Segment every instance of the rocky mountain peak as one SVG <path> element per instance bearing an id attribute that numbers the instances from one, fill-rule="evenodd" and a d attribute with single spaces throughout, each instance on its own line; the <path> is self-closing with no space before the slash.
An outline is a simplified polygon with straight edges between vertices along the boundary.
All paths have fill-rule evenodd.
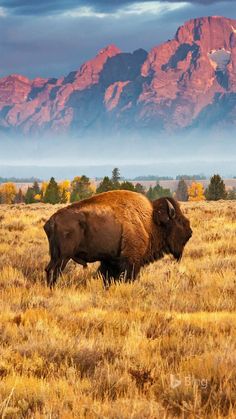
<path id="1" fill-rule="evenodd" d="M 104 55 L 108 57 L 112 57 L 120 53 L 121 53 L 121 51 L 116 45 L 112 44 L 100 50 L 98 55 Z"/>
<path id="2" fill-rule="evenodd" d="M 53 78 L 44 79 L 39 77 L 31 81 L 22 75 L 13 75 L 0 79 L 0 129 L 30 134 L 51 131 L 59 133 L 68 132 L 84 133 L 90 130 L 113 130 L 120 131 L 124 129 L 133 130 L 174 131 L 199 126 L 212 127 L 236 125 L 236 20 L 215 16 L 191 19 L 178 29 L 174 38 L 165 43 L 156 46 L 148 53 L 140 48 L 133 52 L 123 52 L 116 46 L 112 44 L 100 50 L 96 56 L 85 63 L 78 69 L 59 79 Z"/>
<path id="3" fill-rule="evenodd" d="M 208 17 L 203 17 L 189 20 L 182 26 L 177 30 L 175 38 L 179 43 L 191 43 L 195 42 L 200 44 L 204 47 L 209 49 L 209 50 L 217 48 L 230 48 L 230 40 L 232 35 L 236 29 L 236 20 L 225 18 L 218 16 L 210 16 Z"/>

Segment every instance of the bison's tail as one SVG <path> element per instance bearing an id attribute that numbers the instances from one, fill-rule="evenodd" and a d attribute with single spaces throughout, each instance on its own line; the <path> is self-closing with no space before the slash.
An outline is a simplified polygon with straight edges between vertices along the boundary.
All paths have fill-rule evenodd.
<path id="1" fill-rule="evenodd" d="M 50 251 L 51 258 L 55 260 L 59 259 L 60 255 L 60 250 L 56 234 L 56 229 L 55 220 L 51 218 L 45 223 L 44 228 L 45 231 L 48 238 Z"/>

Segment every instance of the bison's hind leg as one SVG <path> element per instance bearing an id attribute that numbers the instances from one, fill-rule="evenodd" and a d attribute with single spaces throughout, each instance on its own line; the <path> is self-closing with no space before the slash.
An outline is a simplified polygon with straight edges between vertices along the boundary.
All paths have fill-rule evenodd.
<path id="1" fill-rule="evenodd" d="M 51 287 L 51 285 L 53 281 L 53 261 L 51 260 L 48 264 L 45 269 L 46 275 L 46 277 L 47 285 Z"/>

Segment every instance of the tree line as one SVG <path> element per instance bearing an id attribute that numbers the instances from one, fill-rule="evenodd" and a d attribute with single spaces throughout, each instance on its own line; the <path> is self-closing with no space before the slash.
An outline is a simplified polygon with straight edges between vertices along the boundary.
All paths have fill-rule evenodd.
<path id="1" fill-rule="evenodd" d="M 205 190 L 203 184 L 199 182 L 193 182 L 189 187 L 186 182 L 184 178 L 179 180 L 177 190 L 175 194 L 175 198 L 180 201 L 199 201 L 206 200 L 210 201 L 227 200 L 236 200 L 236 188 L 233 188 L 227 192 L 225 184 L 222 178 L 217 173 L 210 178 L 210 182 L 208 186 Z"/>
<path id="2" fill-rule="evenodd" d="M 204 190 L 202 183 L 194 181 L 188 186 L 186 179 L 182 178 L 179 180 L 176 192 L 172 194 L 169 188 L 164 188 L 157 182 L 155 186 L 151 186 L 147 189 L 140 183 L 133 184 L 132 182 L 121 179 L 119 168 L 114 168 L 111 177 L 105 176 L 97 187 L 88 177 L 84 175 L 75 177 L 72 181 L 66 180 L 58 182 L 52 177 L 49 182 L 42 182 L 41 186 L 36 179 L 32 186 L 28 187 L 27 191 L 24 193 L 21 188 L 17 191 L 15 184 L 11 182 L 0 185 L 0 204 L 22 203 L 31 204 L 40 202 L 54 204 L 62 203 L 63 204 L 71 203 L 88 198 L 97 193 L 106 192 L 112 190 L 128 190 L 146 195 L 152 201 L 162 197 L 173 197 L 180 201 L 193 201 L 212 200 L 216 201 L 222 199 L 236 200 L 236 187 L 227 192 L 223 179 L 218 175 L 214 175 L 210 180 L 209 186 Z"/>

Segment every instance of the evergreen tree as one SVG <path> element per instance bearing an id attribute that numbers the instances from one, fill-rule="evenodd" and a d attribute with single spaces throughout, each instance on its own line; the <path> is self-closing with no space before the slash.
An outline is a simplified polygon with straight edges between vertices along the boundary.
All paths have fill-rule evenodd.
<path id="1" fill-rule="evenodd" d="M 236 200 L 236 188 L 234 187 L 233 189 L 229 190 L 229 191 L 227 195 L 227 199 L 230 200 Z"/>
<path id="2" fill-rule="evenodd" d="M 172 196 L 171 192 L 169 188 L 164 188 L 160 186 L 158 182 L 157 181 L 156 187 L 155 185 L 154 190 L 157 194 L 158 198 L 163 197 L 170 197 Z"/>
<path id="3" fill-rule="evenodd" d="M 121 183 L 119 187 L 120 190 L 125 190 L 134 191 L 135 189 L 134 185 L 130 182 L 129 181 L 125 181 Z"/>
<path id="4" fill-rule="evenodd" d="M 96 190 L 96 193 L 100 193 L 109 191 L 114 189 L 114 185 L 111 179 L 107 176 L 105 176 L 102 181 L 99 185 Z"/>
<path id="5" fill-rule="evenodd" d="M 188 187 L 184 179 L 180 179 L 182 180 L 179 180 L 176 193 L 176 199 L 179 201 L 188 201 Z"/>
<path id="6" fill-rule="evenodd" d="M 35 202 L 34 197 L 35 193 L 34 195 L 34 191 L 32 187 L 28 187 L 28 188 L 25 195 L 25 203 L 27 204 L 31 204 Z"/>
<path id="7" fill-rule="evenodd" d="M 22 203 L 24 202 L 24 198 L 23 193 L 21 188 L 20 188 L 17 193 L 15 197 L 15 203 L 17 204 Z"/>
<path id="8" fill-rule="evenodd" d="M 145 188 L 142 184 L 138 183 L 135 185 L 134 191 L 135 189 L 135 192 L 143 194 L 145 194 Z"/>
<path id="9" fill-rule="evenodd" d="M 153 201 L 162 197 L 171 197 L 172 195 L 170 189 L 164 188 L 160 186 L 158 182 L 157 183 L 155 186 L 156 187 L 150 187 L 147 193 L 147 197 L 152 201 Z"/>
<path id="10" fill-rule="evenodd" d="M 91 197 L 93 193 L 91 186 L 90 181 L 88 177 L 84 175 L 80 176 L 82 177 L 75 177 L 71 184 L 72 190 L 70 199 L 72 203 L 73 202 L 74 202 Z"/>
<path id="11" fill-rule="evenodd" d="M 113 183 L 114 187 L 114 189 L 119 189 L 120 183 L 119 184 L 120 178 L 120 172 L 118 168 L 114 168 L 112 172 L 112 177 L 111 179 Z"/>
<path id="12" fill-rule="evenodd" d="M 150 201 L 154 201 L 156 198 L 155 199 L 155 194 L 152 187 L 150 186 L 148 190 L 146 195 L 147 197 Z"/>
<path id="13" fill-rule="evenodd" d="M 41 191 L 39 185 L 37 181 L 34 181 L 33 185 L 30 188 L 29 186 L 25 195 L 25 203 L 27 204 L 31 204 L 37 202 L 41 199 Z M 35 199 L 36 196 L 40 198 L 39 199 Z"/>
<path id="14" fill-rule="evenodd" d="M 37 181 L 34 181 L 32 189 L 33 189 L 34 193 L 34 195 L 40 195 L 40 191 L 41 193 L 39 185 Z"/>
<path id="15" fill-rule="evenodd" d="M 53 177 L 50 180 L 48 185 L 47 186 L 43 200 L 46 203 L 56 204 L 60 202 L 60 196 L 59 187 L 57 183 Z"/>
<path id="16" fill-rule="evenodd" d="M 210 180 L 210 183 L 208 187 L 205 192 L 206 199 L 216 201 L 222 199 L 226 199 L 227 197 L 227 193 L 226 191 L 224 182 L 220 175 L 216 174 L 217 175 L 212 176 Z"/>

